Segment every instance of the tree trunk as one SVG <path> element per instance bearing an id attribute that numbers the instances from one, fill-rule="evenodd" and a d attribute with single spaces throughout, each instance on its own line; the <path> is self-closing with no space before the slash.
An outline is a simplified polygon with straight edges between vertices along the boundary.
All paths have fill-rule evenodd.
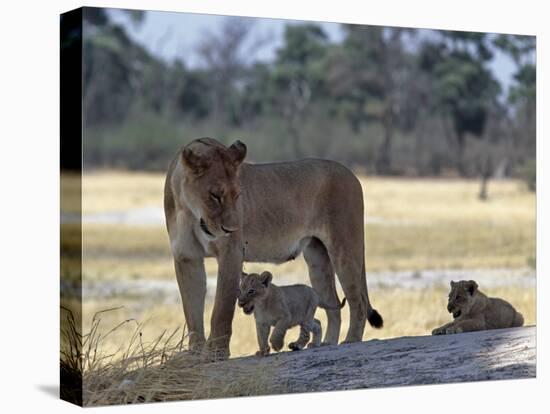
<path id="1" fill-rule="evenodd" d="M 483 175 L 481 179 L 480 192 L 479 190 L 478 198 L 483 201 L 486 201 L 488 197 L 488 194 L 487 189 L 489 177 L 485 175 Z"/>
<path id="2" fill-rule="evenodd" d="M 458 173 L 461 177 L 466 177 L 467 175 L 466 167 L 464 162 L 465 142 L 465 138 L 463 133 L 459 132 L 457 135 L 457 153 L 455 163 L 456 161 L 456 169 Z"/>
<path id="3" fill-rule="evenodd" d="M 383 175 L 388 175 L 392 173 L 391 158 L 391 148 L 393 133 L 393 127 L 392 123 L 393 119 L 391 113 L 386 113 L 383 117 L 384 138 L 382 144 L 379 149 L 378 157 L 377 158 L 375 167 L 378 174 Z"/>

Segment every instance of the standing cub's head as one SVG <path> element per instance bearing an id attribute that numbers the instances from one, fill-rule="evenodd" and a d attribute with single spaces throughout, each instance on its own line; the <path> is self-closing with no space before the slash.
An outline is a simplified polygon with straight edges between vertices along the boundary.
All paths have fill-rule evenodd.
<path id="1" fill-rule="evenodd" d="M 450 286 L 452 287 L 448 297 L 448 304 L 447 309 L 452 314 L 455 319 L 463 315 L 468 314 L 474 302 L 474 297 L 477 291 L 478 287 L 477 283 L 472 280 L 468 281 L 461 281 L 457 282 L 451 281 Z"/>
<path id="2" fill-rule="evenodd" d="M 190 209 L 199 221 L 201 229 L 205 236 L 212 239 L 228 235 L 238 229 L 240 224 L 237 206 L 237 202 L 241 191 L 239 178 L 239 168 L 245 157 L 247 150 L 246 145 L 238 141 L 227 147 L 212 138 L 202 138 L 193 141 L 182 149 L 180 157 L 183 173 L 183 201 Z"/>
<path id="3" fill-rule="evenodd" d="M 238 304 L 243 310 L 246 315 L 251 314 L 254 310 L 255 304 L 266 296 L 268 288 L 272 279 L 272 274 L 265 270 L 261 275 L 253 273 L 249 274 L 243 273 L 240 280 L 238 294 Z"/>

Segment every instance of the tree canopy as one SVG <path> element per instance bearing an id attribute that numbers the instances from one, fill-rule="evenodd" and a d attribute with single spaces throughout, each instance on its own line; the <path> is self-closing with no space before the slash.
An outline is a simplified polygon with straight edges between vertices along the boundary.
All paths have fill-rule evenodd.
<path id="1" fill-rule="evenodd" d="M 500 173 L 510 175 L 535 156 L 535 106 L 536 90 L 535 39 L 529 36 L 409 29 L 359 25 L 341 25 L 343 37 L 339 42 L 332 41 L 319 24 L 308 22 L 287 24 L 273 60 L 265 62 L 255 59 L 255 49 L 269 40 L 258 36 L 250 19 L 228 18 L 217 28 L 209 29 L 193 49 L 202 64 L 189 68 L 186 55 L 167 63 L 133 40 L 123 26 L 112 21 L 103 9 L 86 9 L 84 15 L 84 118 L 88 149 L 85 164 L 92 167 L 163 169 L 179 146 L 199 136 L 212 136 L 226 142 L 239 138 L 247 142 L 251 161 L 292 159 L 309 156 L 328 157 L 371 173 L 417 175 L 459 174 L 463 176 L 480 175 L 480 154 L 500 154 L 490 164 L 492 173 L 505 164 Z M 509 56 L 516 68 L 511 86 L 505 90 L 490 68 L 497 52 Z M 131 23 L 139 26 L 144 13 L 130 12 Z"/>

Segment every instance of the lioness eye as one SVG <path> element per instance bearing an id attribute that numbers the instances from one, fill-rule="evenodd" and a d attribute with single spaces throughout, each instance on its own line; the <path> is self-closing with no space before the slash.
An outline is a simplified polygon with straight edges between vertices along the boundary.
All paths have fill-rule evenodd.
<path id="1" fill-rule="evenodd" d="M 221 197 L 218 195 L 214 193 L 210 192 L 210 197 L 215 201 L 218 203 L 221 203 Z"/>
<path id="2" fill-rule="evenodd" d="M 249 289 L 247 293 L 249 295 L 253 295 L 255 292 L 255 290 L 253 289 Z"/>

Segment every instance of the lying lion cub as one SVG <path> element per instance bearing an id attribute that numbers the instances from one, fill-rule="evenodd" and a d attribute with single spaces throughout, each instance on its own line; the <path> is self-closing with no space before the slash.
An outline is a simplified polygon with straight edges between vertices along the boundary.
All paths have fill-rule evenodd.
<path id="1" fill-rule="evenodd" d="M 338 309 L 344 307 L 346 299 L 337 307 L 331 307 L 321 303 L 318 295 L 311 287 L 300 284 L 278 287 L 272 283 L 272 273 L 265 271 L 261 275 L 243 273 L 240 280 L 238 303 L 246 315 L 254 313 L 256 323 L 257 337 L 260 349 L 255 355 L 260 356 L 265 356 L 269 354 L 270 350 L 268 339 L 270 328 L 274 327 L 269 341 L 274 351 L 280 351 L 284 344 L 284 337 L 288 328 L 300 325 L 300 334 L 298 340 L 289 344 L 290 350 L 301 350 L 310 341 L 310 332 L 313 332 L 313 340 L 307 347 L 319 346 L 321 342 L 322 330 L 319 320 L 313 317 L 318 306 L 325 309 Z"/>
<path id="2" fill-rule="evenodd" d="M 518 327 L 523 325 L 524 319 L 521 313 L 517 312 L 511 304 L 501 299 L 488 297 L 478 290 L 478 285 L 474 280 L 457 282 L 451 281 L 451 290 L 449 297 L 447 309 L 453 316 L 454 320 L 432 331 L 432 335 L 452 334 L 471 331 Z"/>

